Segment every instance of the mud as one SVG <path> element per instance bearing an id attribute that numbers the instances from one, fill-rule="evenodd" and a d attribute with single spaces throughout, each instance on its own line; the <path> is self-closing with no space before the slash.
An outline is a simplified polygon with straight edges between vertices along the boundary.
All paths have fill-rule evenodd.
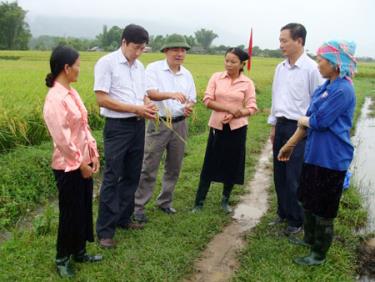
<path id="1" fill-rule="evenodd" d="M 359 258 L 359 277 L 361 277 L 357 280 L 363 282 L 371 281 L 375 281 L 375 238 L 370 238 L 363 242 L 360 246 L 358 250 Z"/>
<path id="2" fill-rule="evenodd" d="M 195 264 L 195 271 L 192 277 L 183 281 L 201 281 L 208 282 L 229 281 L 235 270 L 239 267 L 239 263 L 237 259 L 239 251 L 246 246 L 245 235 L 257 224 L 268 209 L 268 196 L 267 191 L 271 184 L 271 160 L 272 148 L 270 143 L 268 142 L 261 153 L 253 179 L 247 184 L 245 190 L 248 192 L 242 196 L 239 203 L 235 208 L 233 215 L 234 221 L 224 228 L 223 232 L 215 236 L 207 246 L 201 257 Z"/>

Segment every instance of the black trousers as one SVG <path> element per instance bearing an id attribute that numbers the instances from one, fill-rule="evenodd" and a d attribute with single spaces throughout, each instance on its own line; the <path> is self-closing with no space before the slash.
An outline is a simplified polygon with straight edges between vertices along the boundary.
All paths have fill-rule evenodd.
<path id="1" fill-rule="evenodd" d="M 303 167 L 300 184 L 298 191 L 298 198 L 305 209 L 320 217 L 332 219 L 336 217 L 338 212 L 340 200 L 342 195 L 343 187 L 346 171 L 339 171 L 304 163 Z"/>
<path id="2" fill-rule="evenodd" d="M 114 237 L 116 226 L 125 226 L 131 221 L 131 217 L 134 211 L 134 195 L 138 186 L 142 165 L 144 149 L 145 127 L 145 120 L 135 118 L 125 119 L 119 119 L 107 118 L 106 121 L 103 134 L 104 138 L 105 167 L 102 186 L 101 186 L 98 218 L 96 225 L 96 231 L 99 239 Z"/>
<path id="3" fill-rule="evenodd" d="M 275 130 L 275 136 L 273 148 L 274 180 L 277 197 L 277 212 L 279 217 L 287 220 L 289 226 L 300 227 L 303 223 L 303 210 L 297 199 L 297 192 L 304 159 L 305 139 L 300 142 L 295 148 L 289 161 L 287 162 L 281 162 L 277 160 L 277 156 L 281 148 L 294 133 L 297 127 L 297 123 L 298 122 L 284 119 L 278 119 Z"/>
<path id="4" fill-rule="evenodd" d="M 65 172 L 61 170 L 54 170 L 55 179 L 57 184 L 59 204 L 59 222 L 57 240 L 57 253 L 56 258 L 61 258 L 76 254 L 85 249 L 86 241 L 93 242 L 94 238 L 93 233 L 92 204 L 93 188 L 93 182 L 92 178 L 88 179 L 83 178 L 79 169 L 75 170 L 76 171 Z"/>

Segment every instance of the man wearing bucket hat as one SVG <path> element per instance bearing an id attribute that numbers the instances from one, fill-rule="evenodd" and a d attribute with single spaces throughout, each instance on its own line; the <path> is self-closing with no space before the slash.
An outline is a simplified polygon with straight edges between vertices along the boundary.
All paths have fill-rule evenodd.
<path id="1" fill-rule="evenodd" d="M 285 162 L 289 160 L 296 145 L 307 136 L 303 167 L 298 192 L 298 199 L 304 208 L 304 236 L 302 240 L 290 236 L 290 242 L 310 248 L 310 254 L 304 257 L 299 257 L 294 260 L 299 265 L 318 265 L 324 262 L 333 239 L 333 229 L 334 219 L 337 215 L 345 176 L 353 157 L 353 147 L 350 140 L 350 131 L 351 131 L 356 100 L 355 93 L 351 80 L 356 69 L 356 60 L 354 56 L 355 46 L 354 42 L 338 41 L 330 41 L 323 44 L 317 52 L 319 71 L 327 81 L 315 90 L 309 107 L 305 116 L 299 118 L 297 131 L 280 150 L 278 159 Z"/>
<path id="2" fill-rule="evenodd" d="M 177 211 L 172 207 L 173 192 L 181 169 L 187 135 L 187 125 L 186 118 L 191 114 L 193 105 L 196 101 L 196 90 L 192 75 L 186 68 L 182 66 L 187 52 L 190 48 L 183 36 L 178 34 L 172 34 L 166 38 L 165 42 L 160 51 L 165 54 L 165 59 L 149 64 L 146 69 L 146 88 L 149 98 L 154 101 L 159 109 L 158 113 L 159 117 L 159 121 L 150 121 L 147 128 L 143 164 L 139 185 L 135 195 L 135 210 L 134 217 L 137 222 L 146 222 L 147 218 L 144 211 L 145 206 L 152 196 L 159 166 L 164 152 L 166 152 L 164 167 L 164 172 L 161 191 L 156 201 L 156 205 L 164 212 L 171 215 Z"/>

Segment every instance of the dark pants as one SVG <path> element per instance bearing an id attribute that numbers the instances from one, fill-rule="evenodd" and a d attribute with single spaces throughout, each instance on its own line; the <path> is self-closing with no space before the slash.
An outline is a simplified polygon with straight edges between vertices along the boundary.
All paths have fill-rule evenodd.
<path id="1" fill-rule="evenodd" d="M 311 211 L 315 215 L 327 219 L 332 219 L 336 217 L 338 212 L 340 200 L 342 195 L 343 185 L 346 173 L 346 171 L 339 171 L 305 163 L 303 166 L 300 183 L 298 191 L 298 200 L 301 202 L 304 209 Z"/>
<path id="2" fill-rule="evenodd" d="M 274 143 L 273 147 L 274 171 L 274 180 L 277 197 L 277 212 L 279 217 L 287 220 L 289 226 L 300 227 L 303 223 L 303 211 L 297 199 L 297 193 L 304 157 L 305 139 L 299 142 L 299 143 L 295 148 L 289 161 L 285 162 L 281 162 L 277 160 L 277 156 L 281 147 L 283 146 L 294 133 L 297 127 L 297 123 L 298 122 L 284 119 L 278 119 L 276 126 Z"/>
<path id="3" fill-rule="evenodd" d="M 55 179 L 59 193 L 58 192 L 59 204 L 59 221 L 57 241 L 57 253 L 56 258 L 63 258 L 75 254 L 77 254 L 85 249 L 86 241 L 93 241 L 92 197 L 93 193 L 93 183 L 92 178 L 88 179 L 83 178 L 79 169 L 75 170 L 76 171 L 65 172 L 61 170 L 54 170 Z"/>
<path id="4" fill-rule="evenodd" d="M 212 181 L 204 179 L 201 176 L 196 194 L 195 203 L 196 208 L 198 206 L 202 207 L 206 198 L 208 192 Z M 232 184 L 225 183 L 224 182 L 222 195 L 223 199 L 229 200 L 232 190 L 234 185 Z"/>
<path id="5" fill-rule="evenodd" d="M 99 212 L 96 227 L 97 234 L 100 239 L 109 238 L 113 238 L 116 226 L 126 226 L 131 220 L 131 216 L 134 210 L 134 195 L 138 185 L 141 171 L 144 149 L 145 123 L 143 119 L 132 118 L 126 119 L 119 119 L 107 118 L 103 132 L 104 141 L 105 167 L 103 181 L 100 192 Z"/>

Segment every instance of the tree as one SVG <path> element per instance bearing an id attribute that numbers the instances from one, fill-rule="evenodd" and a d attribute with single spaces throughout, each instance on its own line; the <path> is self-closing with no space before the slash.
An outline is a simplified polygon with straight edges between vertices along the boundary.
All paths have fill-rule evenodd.
<path id="1" fill-rule="evenodd" d="M 212 30 L 207 30 L 203 28 L 195 32 L 195 37 L 197 42 L 206 50 L 208 50 L 214 39 L 218 37 L 217 33 L 216 35 Z"/>
<path id="2" fill-rule="evenodd" d="M 107 26 L 105 24 L 103 27 L 103 32 L 97 36 L 97 39 L 100 44 L 101 47 L 106 50 L 114 50 L 118 48 L 119 48 L 121 42 L 122 30 L 121 28 L 117 26 L 113 26 L 112 28 L 108 30 Z"/>
<path id="3" fill-rule="evenodd" d="M 24 50 L 28 48 L 28 42 L 31 37 L 31 35 L 28 24 L 25 21 L 25 17 L 27 12 L 20 7 L 17 2 L 10 3 L 6 2 L 1 2 L 0 7 L 0 49 L 6 49 L 10 50 L 19 49 Z"/>
<path id="4" fill-rule="evenodd" d="M 254 46 L 252 50 L 252 55 L 255 56 L 260 56 L 262 51 L 258 46 Z"/>
<path id="5" fill-rule="evenodd" d="M 149 43 L 148 45 L 152 48 L 152 50 L 156 52 L 160 50 L 164 43 L 165 39 L 162 35 L 158 35 L 156 36 L 150 36 Z"/>
<path id="6" fill-rule="evenodd" d="M 191 35 L 190 36 L 186 36 L 186 35 L 184 36 L 186 41 L 190 47 L 193 47 L 197 45 L 195 37 Z"/>

